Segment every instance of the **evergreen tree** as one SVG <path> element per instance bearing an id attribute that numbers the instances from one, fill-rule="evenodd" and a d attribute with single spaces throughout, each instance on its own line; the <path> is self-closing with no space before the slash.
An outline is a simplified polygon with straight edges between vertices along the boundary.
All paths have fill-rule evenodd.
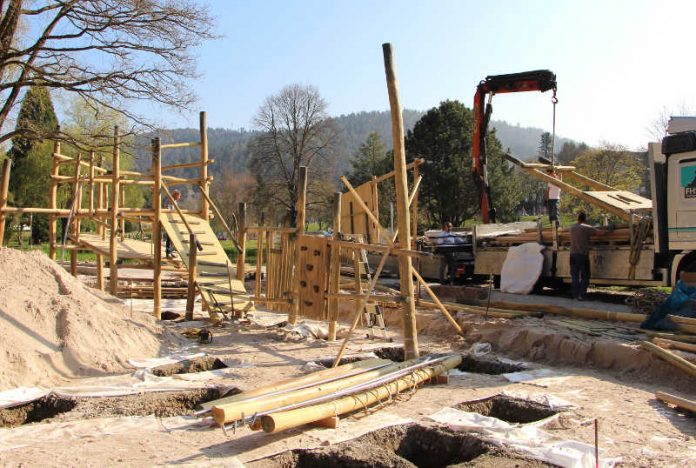
<path id="1" fill-rule="evenodd" d="M 10 184 L 10 190 L 13 195 L 14 203 L 18 206 L 46 206 L 49 199 L 49 192 L 52 145 L 50 141 L 39 139 L 41 135 L 50 135 L 58 129 L 58 122 L 48 89 L 38 86 L 33 86 L 28 90 L 23 99 L 17 121 L 16 129 L 18 134 L 12 141 L 12 147 L 8 154 L 13 162 L 13 169 Z M 32 225 L 32 238 L 35 244 L 45 240 L 48 236 L 48 223 L 44 216 L 34 218 Z M 25 221 L 21 219 L 20 226 L 24 225 Z"/>
<path id="2" fill-rule="evenodd" d="M 417 157 L 425 158 L 426 162 L 421 168 L 423 179 L 420 199 L 424 207 L 423 211 L 430 215 L 429 223 L 434 226 L 448 219 L 455 225 L 460 225 L 480 211 L 478 191 L 471 175 L 471 145 L 473 129 L 473 113 L 460 102 L 447 100 L 441 103 L 439 107 L 429 110 L 406 136 L 407 157 L 411 160 Z M 501 221 L 512 218 L 521 200 L 518 180 L 509 164 L 505 161 L 501 145 L 494 131 L 487 134 L 488 174 L 492 192 L 494 205 Z"/>
<path id="3" fill-rule="evenodd" d="M 394 161 L 387 159 L 383 144 L 380 136 L 378 132 L 373 132 L 368 135 L 366 140 L 360 147 L 351 162 L 352 170 L 347 177 L 353 186 L 362 184 L 371 180 L 373 176 L 378 176 L 390 171 Z"/>

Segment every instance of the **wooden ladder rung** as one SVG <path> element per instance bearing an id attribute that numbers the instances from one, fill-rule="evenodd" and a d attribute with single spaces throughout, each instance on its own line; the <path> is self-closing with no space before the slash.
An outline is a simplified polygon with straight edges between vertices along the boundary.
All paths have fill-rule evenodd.
<path id="1" fill-rule="evenodd" d="M 200 241 L 198 242 L 202 245 L 212 246 L 216 244 L 214 242 L 204 241 Z M 187 239 L 182 239 L 182 242 L 184 243 L 188 243 L 191 242 Z"/>
<path id="2" fill-rule="evenodd" d="M 185 224 L 183 220 L 179 219 L 174 219 L 172 220 L 169 221 L 175 223 L 180 224 Z M 202 222 L 196 221 L 191 221 L 187 220 L 188 224 L 191 225 L 200 225 L 201 223 Z"/>
<path id="3" fill-rule="evenodd" d="M 194 231 L 193 234 L 195 235 L 199 235 L 206 234 L 206 231 Z M 185 230 L 181 230 L 183 231 L 179 231 L 181 235 L 186 234 L 190 234 L 189 231 Z"/>

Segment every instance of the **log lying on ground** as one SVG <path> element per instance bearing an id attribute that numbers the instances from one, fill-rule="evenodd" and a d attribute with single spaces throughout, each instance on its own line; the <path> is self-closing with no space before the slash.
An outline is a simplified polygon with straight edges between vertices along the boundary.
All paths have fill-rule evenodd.
<path id="1" fill-rule="evenodd" d="M 261 396 L 252 400 L 243 400 L 238 402 L 213 406 L 212 413 L 215 422 L 220 426 L 252 416 L 258 413 L 265 412 L 332 393 L 339 390 L 370 381 L 405 368 L 412 363 L 408 361 L 402 363 L 394 364 L 336 380 L 325 382 L 299 389 L 267 396 Z"/>
<path id="2" fill-rule="evenodd" d="M 210 410 L 215 406 L 220 406 L 252 399 L 256 399 L 260 396 L 282 392 L 287 392 L 299 389 L 341 376 L 345 376 L 377 369 L 392 364 L 392 361 L 385 359 L 367 359 L 369 360 L 359 361 L 342 365 L 336 368 L 322 370 L 303 376 L 284 380 L 260 387 L 231 396 L 204 403 L 200 406 L 205 410 Z"/>
<path id="3" fill-rule="evenodd" d="M 659 400 L 673 405 L 679 408 L 684 409 L 696 414 L 696 401 L 690 400 L 670 394 L 665 392 L 657 391 L 655 394 L 655 398 Z"/>
<path id="4" fill-rule="evenodd" d="M 679 356 L 652 343 L 645 341 L 641 343 L 642 347 L 654 354 L 658 357 L 668 362 L 683 371 L 695 377 L 696 377 L 696 365 L 693 364 Z"/>
<path id="5" fill-rule="evenodd" d="M 392 397 L 397 393 L 407 390 L 446 372 L 457 366 L 461 363 L 461 355 L 455 355 L 448 358 L 439 363 L 416 370 L 408 375 L 399 378 L 375 388 L 359 393 L 316 405 L 264 415 L 261 419 L 261 426 L 266 433 L 274 433 L 333 417 L 353 412 L 365 408 L 378 402 Z"/>

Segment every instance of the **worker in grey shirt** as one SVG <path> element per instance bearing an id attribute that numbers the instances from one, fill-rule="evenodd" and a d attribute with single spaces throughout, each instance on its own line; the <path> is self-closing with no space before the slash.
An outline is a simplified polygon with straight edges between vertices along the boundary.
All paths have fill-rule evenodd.
<path id="1" fill-rule="evenodd" d="M 586 213 L 580 212 L 577 219 L 577 223 L 570 227 L 570 237 L 571 241 L 570 250 L 570 266 L 572 293 L 574 298 L 581 301 L 586 298 L 590 277 L 590 264 L 589 257 L 590 237 L 594 235 L 604 235 L 611 231 L 600 230 L 586 224 Z"/>

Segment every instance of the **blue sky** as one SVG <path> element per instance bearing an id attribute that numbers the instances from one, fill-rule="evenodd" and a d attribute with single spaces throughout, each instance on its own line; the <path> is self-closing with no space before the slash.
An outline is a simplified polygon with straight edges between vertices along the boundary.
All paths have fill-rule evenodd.
<path id="1" fill-rule="evenodd" d="M 388 110 L 381 46 L 384 41 L 393 44 L 403 107 L 426 110 L 446 99 L 459 99 L 470 107 L 476 85 L 485 75 L 548 68 L 558 75 L 557 134 L 594 144 L 604 140 L 634 148 L 645 146 L 650 137 L 647 129 L 664 109 L 687 108 L 696 113 L 694 81 L 696 62 L 690 58 L 696 2 L 662 1 L 481 1 L 428 1 L 304 0 L 288 1 L 214 0 L 209 2 L 221 39 L 206 44 L 199 50 L 201 79 L 194 83 L 194 90 L 200 97 L 199 108 L 207 111 L 210 127 L 253 128 L 253 116 L 265 97 L 294 82 L 316 85 L 329 104 L 329 113 L 336 115 L 364 110 Z M 502 95 L 494 99 L 494 117 L 515 124 L 551 128 L 550 93 L 521 93 L 517 95 Z M 196 126 L 196 112 L 187 117 L 167 116 L 162 119 L 167 126 Z"/>

